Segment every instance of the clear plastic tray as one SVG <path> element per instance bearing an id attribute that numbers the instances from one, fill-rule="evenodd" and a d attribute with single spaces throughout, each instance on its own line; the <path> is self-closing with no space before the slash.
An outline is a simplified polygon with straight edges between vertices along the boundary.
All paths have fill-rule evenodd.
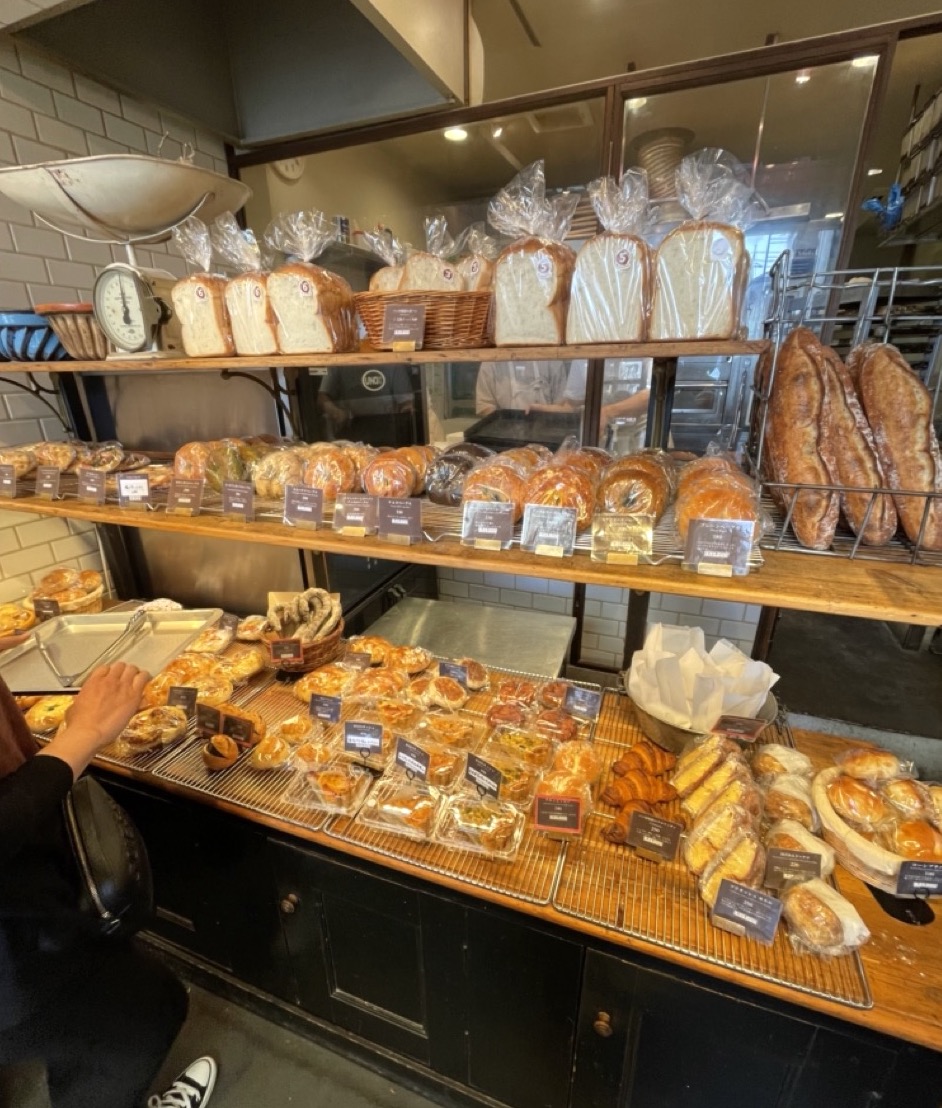
<path id="1" fill-rule="evenodd" d="M 359 811 L 357 820 L 369 827 L 423 841 L 430 838 L 442 800 L 442 794 L 435 788 L 423 782 L 407 780 L 404 776 L 396 776 L 379 782 Z"/>
<path id="2" fill-rule="evenodd" d="M 494 800 L 462 795 L 449 797 L 442 805 L 432 836 L 435 841 L 453 848 L 476 852 L 497 860 L 512 860 L 520 845 L 526 821 L 525 814 L 513 805 Z"/>
<path id="3" fill-rule="evenodd" d="M 540 777 L 540 772 L 537 768 L 527 765 L 504 748 L 494 743 L 488 743 L 479 752 L 479 756 L 500 771 L 502 780 L 499 799 L 528 811 Z M 476 791 L 476 786 L 467 781 L 466 786 L 468 791 Z"/>
<path id="4" fill-rule="evenodd" d="M 295 774 L 291 783 L 282 796 L 283 801 L 297 807 L 351 816 L 357 812 L 369 791 L 374 779 L 368 770 L 344 760 L 337 759 L 321 769 Z"/>
<path id="5" fill-rule="evenodd" d="M 549 735 L 531 729 L 497 728 L 492 734 L 490 742 L 505 750 L 525 764 L 539 771 L 547 769 L 551 765 L 558 745 Z"/>
<path id="6" fill-rule="evenodd" d="M 416 741 L 424 742 L 429 741 L 456 748 L 476 751 L 487 737 L 488 727 L 481 716 L 464 711 L 431 710 L 426 712 L 413 733 Z"/>

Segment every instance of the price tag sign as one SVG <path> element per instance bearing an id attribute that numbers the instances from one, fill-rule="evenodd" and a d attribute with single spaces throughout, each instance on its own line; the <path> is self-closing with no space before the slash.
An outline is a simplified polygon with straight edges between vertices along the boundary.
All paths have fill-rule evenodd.
<path id="1" fill-rule="evenodd" d="M 252 721 L 238 716 L 223 714 L 222 719 L 222 732 L 230 737 L 240 746 L 247 747 L 253 745 L 253 726 Z"/>
<path id="2" fill-rule="evenodd" d="M 464 504 L 462 522 L 462 543 L 479 549 L 492 550 L 505 549 L 509 547 L 513 537 L 513 505 L 506 503 L 495 503 L 483 501 L 469 501 Z"/>
<path id="3" fill-rule="evenodd" d="M 942 864 L 938 863 L 917 861 L 903 861 L 900 866 L 897 885 L 897 895 L 922 897 L 933 896 L 942 894 Z"/>
<path id="4" fill-rule="evenodd" d="M 359 671 L 365 671 L 371 668 L 372 660 L 370 653 L 348 649 L 344 656 L 344 664 L 349 668 Z"/>
<path id="5" fill-rule="evenodd" d="M 752 548 L 755 525 L 754 521 L 703 519 L 696 519 L 691 521 L 688 529 L 683 568 L 702 574 L 717 576 L 740 576 L 749 574 L 749 558 Z"/>
<path id="6" fill-rule="evenodd" d="M 241 481 L 224 481 L 222 488 L 223 514 L 240 518 L 251 522 L 255 517 L 254 499 L 254 488 L 251 482 Z"/>
<path id="7" fill-rule="evenodd" d="M 38 598 L 33 601 L 34 610 L 37 617 L 41 622 L 56 617 L 60 615 L 60 606 L 58 601 L 46 598 L 40 599 Z"/>
<path id="8" fill-rule="evenodd" d="M 768 725 L 768 721 L 754 718 L 725 715 L 720 717 L 711 729 L 712 733 L 726 736 L 744 742 L 755 742 L 759 735 Z"/>
<path id="9" fill-rule="evenodd" d="M 424 306 L 399 305 L 391 304 L 385 308 L 383 327 L 383 345 L 392 345 L 393 350 L 403 352 L 421 349 L 424 341 L 426 310 Z"/>
<path id="10" fill-rule="evenodd" d="M 711 921 L 714 925 L 738 935 L 754 939 L 764 945 L 769 945 L 773 942 L 783 906 L 778 898 L 723 878 L 711 916 Z"/>
<path id="11" fill-rule="evenodd" d="M 521 547 L 538 555 L 556 557 L 570 556 L 574 549 L 577 519 L 575 509 L 541 505 L 527 504 L 524 508 Z"/>
<path id="12" fill-rule="evenodd" d="M 284 522 L 289 525 L 316 530 L 323 520 L 323 490 L 300 485 L 287 485 L 285 489 L 284 510 Z"/>
<path id="13" fill-rule="evenodd" d="M 344 749 L 363 755 L 378 754 L 382 752 L 383 724 L 355 720 L 351 720 L 344 723 Z"/>
<path id="14" fill-rule="evenodd" d="M 296 639 L 286 639 L 282 640 L 276 640 L 269 643 L 270 655 L 273 663 L 278 664 L 289 662 L 301 662 L 303 658 L 303 645 L 301 641 Z"/>
<path id="15" fill-rule="evenodd" d="M 17 481 L 15 467 L 10 464 L 0 465 L 0 496 L 11 499 L 16 498 L 17 492 Z"/>
<path id="16" fill-rule="evenodd" d="M 197 726 L 199 731 L 204 737 L 213 735 L 221 732 L 222 717 L 218 709 L 204 704 L 198 704 L 196 711 Z"/>
<path id="17" fill-rule="evenodd" d="M 314 719 L 333 724 L 338 723 L 340 719 L 342 703 L 341 698 L 324 694 L 312 694 L 309 704 L 309 713 Z"/>
<path id="18" fill-rule="evenodd" d="M 491 796 L 495 798 L 499 796 L 503 778 L 501 773 L 495 766 L 473 753 L 468 753 L 465 774 L 465 779 L 476 788 L 481 796 Z"/>
<path id="19" fill-rule="evenodd" d="M 333 521 L 333 529 L 343 534 L 358 537 L 376 533 L 378 524 L 377 498 L 366 494 L 345 493 L 338 496 L 335 505 Z"/>
<path id="20" fill-rule="evenodd" d="M 468 676 L 467 667 L 458 663 L 447 661 L 441 661 L 438 665 L 439 676 L 450 677 L 460 683 L 463 687 L 467 687 Z"/>
<path id="21" fill-rule="evenodd" d="M 673 861 L 677 854 L 683 828 L 680 824 L 641 812 L 635 810 L 631 817 L 626 840 L 627 844 L 633 846 L 639 855 L 658 862 Z"/>
<path id="22" fill-rule="evenodd" d="M 104 472 L 80 467 L 78 471 L 78 496 L 82 501 L 100 505 L 105 503 L 106 491 L 106 476 Z"/>
<path id="23" fill-rule="evenodd" d="M 182 686 L 173 686 L 168 690 L 167 705 L 179 708 L 185 711 L 188 719 L 192 719 L 196 716 L 198 692 L 197 688 Z"/>
<path id="24" fill-rule="evenodd" d="M 200 480 L 188 480 L 174 477 L 169 484 L 166 510 L 168 514 L 193 517 L 199 515 L 201 508 L 204 489 L 204 482 Z"/>
<path id="25" fill-rule="evenodd" d="M 600 713 L 602 698 L 601 690 L 586 689 L 573 685 L 567 687 L 563 702 L 564 709 L 574 716 L 588 720 L 597 720 Z"/>
<path id="26" fill-rule="evenodd" d="M 418 499 L 408 498 L 380 498 L 378 505 L 378 532 L 381 539 L 405 545 L 410 545 L 421 541 L 423 536 L 421 525 L 421 503 Z"/>
<path id="27" fill-rule="evenodd" d="M 537 796 L 534 801 L 533 826 L 538 830 L 577 835 L 581 833 L 583 821 L 583 807 L 581 797 L 554 797 Z"/>
<path id="28" fill-rule="evenodd" d="M 815 853 L 774 847 L 767 850 L 766 869 L 763 883 L 768 888 L 781 889 L 793 881 L 803 881 L 821 877 L 821 856 Z"/>
<path id="29" fill-rule="evenodd" d="M 119 474 L 117 478 L 119 506 L 126 509 L 142 510 L 150 506 L 150 483 L 149 476 L 135 473 Z"/>
<path id="30" fill-rule="evenodd" d="M 233 613 L 223 613 L 218 622 L 217 626 L 222 630 L 227 631 L 235 635 L 241 621 L 239 616 Z"/>
<path id="31" fill-rule="evenodd" d="M 398 738 L 395 755 L 395 763 L 406 772 L 410 779 L 418 778 L 424 781 L 427 780 L 430 760 L 430 753 L 421 747 L 402 738 Z"/>
<path id="32" fill-rule="evenodd" d="M 654 517 L 647 515 L 622 515 L 615 513 L 598 513 L 592 520 L 591 560 L 610 564 L 635 565 L 641 560 L 650 558 L 653 552 Z"/>
<path id="33" fill-rule="evenodd" d="M 61 477 L 61 471 L 58 467 L 50 466 L 39 466 L 36 471 L 36 493 L 39 497 L 52 500 L 59 497 L 59 489 Z"/>

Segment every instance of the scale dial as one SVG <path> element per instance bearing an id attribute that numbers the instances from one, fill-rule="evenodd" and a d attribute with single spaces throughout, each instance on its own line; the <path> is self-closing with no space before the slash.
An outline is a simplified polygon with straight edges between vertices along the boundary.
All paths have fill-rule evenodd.
<path id="1" fill-rule="evenodd" d="M 144 350 L 154 343 L 160 316 L 160 309 L 147 282 L 134 267 L 121 263 L 117 263 L 102 271 L 96 281 L 94 292 L 94 306 L 96 319 L 106 335 L 119 350 L 135 353 Z"/>

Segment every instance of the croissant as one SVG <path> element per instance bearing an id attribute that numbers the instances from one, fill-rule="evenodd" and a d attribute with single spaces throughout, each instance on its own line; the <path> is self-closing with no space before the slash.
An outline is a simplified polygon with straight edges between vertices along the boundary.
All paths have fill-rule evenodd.
<path id="1" fill-rule="evenodd" d="M 631 819 L 633 812 L 638 811 L 648 814 L 652 814 L 652 809 L 650 804 L 642 800 L 629 800 L 622 808 L 614 820 L 605 824 L 600 833 L 603 837 L 613 844 L 621 845 L 626 842 Z"/>
<path id="2" fill-rule="evenodd" d="M 650 777 L 638 770 L 630 770 L 626 774 L 611 781 L 601 795 L 603 802 L 621 808 L 628 802 L 634 800 L 643 800 L 649 803 L 660 803 L 674 799 L 677 795 L 674 787 L 658 778 Z"/>
<path id="3" fill-rule="evenodd" d="M 632 770 L 640 770 L 650 775 L 661 776 L 673 770 L 677 760 L 674 755 L 645 741 L 635 745 L 612 765 L 612 770 L 619 777 Z"/>

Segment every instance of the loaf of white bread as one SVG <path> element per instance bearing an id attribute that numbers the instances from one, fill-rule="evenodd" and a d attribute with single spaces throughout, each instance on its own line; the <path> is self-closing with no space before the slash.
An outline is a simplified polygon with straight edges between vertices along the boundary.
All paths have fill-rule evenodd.
<path id="1" fill-rule="evenodd" d="M 181 324 L 183 347 L 189 357 L 217 357 L 233 355 L 235 348 L 225 298 L 226 279 L 208 274 L 195 274 L 179 280 L 172 290 L 171 297 L 174 311 Z"/>
<path id="2" fill-rule="evenodd" d="M 463 286 L 466 291 L 483 291 L 491 289 L 493 285 L 495 265 L 493 261 L 481 254 L 472 253 L 461 258 L 457 264 L 457 269 L 463 281 Z"/>
<path id="3" fill-rule="evenodd" d="M 356 349 L 356 329 L 353 293 L 348 283 L 343 278 L 317 266 L 299 262 L 287 264 L 276 269 L 268 276 L 267 289 L 271 311 L 276 323 L 276 331 L 279 350 L 283 354 L 345 352 Z"/>
<path id="4" fill-rule="evenodd" d="M 667 235 L 657 249 L 655 260 L 655 275 L 649 335 L 651 340 L 724 339 L 735 337 L 739 329 L 741 305 L 748 273 L 748 260 L 742 231 L 730 225 L 707 221 L 690 221 L 682 224 Z"/>
<path id="5" fill-rule="evenodd" d="M 525 238 L 504 249 L 496 261 L 494 283 L 495 341 L 497 345 L 562 345 L 565 341 L 566 321 L 575 254 L 565 245 L 537 238 Z"/>
<path id="6" fill-rule="evenodd" d="M 402 279 L 402 266 L 384 266 L 372 274 L 369 283 L 369 292 L 390 292 L 398 290 Z"/>
<path id="7" fill-rule="evenodd" d="M 236 352 L 241 355 L 252 355 L 259 356 L 278 353 L 278 345 L 274 319 L 271 313 L 267 289 L 267 275 L 261 272 L 251 271 L 232 278 L 225 288 L 225 302 L 229 313 Z"/>
<path id="8" fill-rule="evenodd" d="M 641 239 L 629 234 L 603 232 L 587 241 L 577 254 L 572 281 L 566 333 L 567 343 L 626 342 L 642 341 L 645 336 L 649 291 L 650 257 L 648 247 Z"/>
<path id="9" fill-rule="evenodd" d="M 407 258 L 402 267 L 402 275 L 398 291 L 463 291 L 464 286 L 462 278 L 454 264 L 434 254 L 423 251 L 415 251 Z"/>

